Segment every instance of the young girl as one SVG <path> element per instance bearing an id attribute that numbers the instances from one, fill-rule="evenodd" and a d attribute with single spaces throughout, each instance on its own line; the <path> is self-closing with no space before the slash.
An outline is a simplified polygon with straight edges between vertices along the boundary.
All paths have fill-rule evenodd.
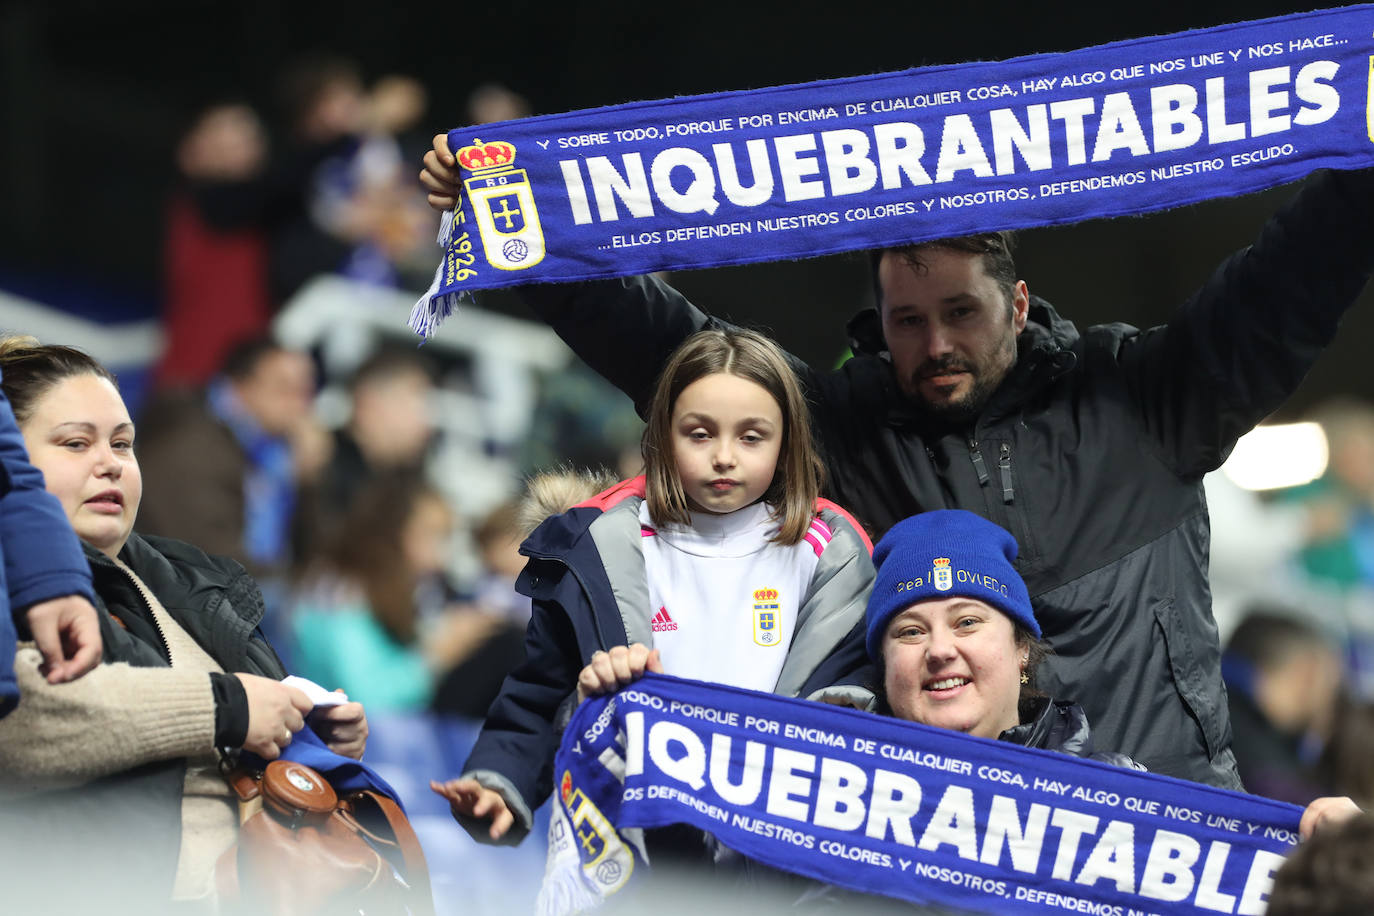
<path id="1" fill-rule="evenodd" d="M 639 644 L 655 648 L 651 668 L 684 677 L 789 695 L 813 696 L 863 663 L 862 622 L 873 575 L 868 537 L 844 511 L 819 497 L 820 463 L 813 452 L 805 398 L 779 347 L 761 335 L 735 329 L 702 331 L 685 341 L 664 367 L 651 402 L 642 446 L 646 475 L 617 485 L 571 510 L 547 519 L 520 548 L 530 560 L 515 587 L 534 600 L 526 641 L 527 661 L 505 682 L 460 778 L 431 786 L 450 800 L 454 815 L 477 838 L 518 843 L 531 826 L 531 813 L 551 792 L 560 705 L 575 701 L 579 671 L 612 647 Z"/>

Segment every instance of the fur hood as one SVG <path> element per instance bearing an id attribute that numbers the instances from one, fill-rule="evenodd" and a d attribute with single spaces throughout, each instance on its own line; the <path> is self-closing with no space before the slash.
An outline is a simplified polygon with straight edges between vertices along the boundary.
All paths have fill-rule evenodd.
<path id="1" fill-rule="evenodd" d="M 606 469 L 577 469 L 570 467 L 562 467 L 540 473 L 530 479 L 518 507 L 516 522 L 521 539 L 527 538 L 543 521 L 590 500 L 598 494 L 616 485 L 619 479 Z"/>

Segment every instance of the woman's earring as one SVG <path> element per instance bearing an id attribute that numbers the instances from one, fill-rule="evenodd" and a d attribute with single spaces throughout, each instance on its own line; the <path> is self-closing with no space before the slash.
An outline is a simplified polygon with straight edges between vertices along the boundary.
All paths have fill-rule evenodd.
<path id="1" fill-rule="evenodd" d="M 1022 657 L 1021 666 L 1020 683 L 1023 685 L 1029 684 L 1030 680 L 1029 676 L 1025 670 L 1025 667 L 1028 663 L 1028 653 Z"/>
<path id="2" fill-rule="evenodd" d="M 1029 684 L 1030 680 L 1029 675 L 1023 670 L 1020 676 L 1020 682 L 1023 686 Z"/>

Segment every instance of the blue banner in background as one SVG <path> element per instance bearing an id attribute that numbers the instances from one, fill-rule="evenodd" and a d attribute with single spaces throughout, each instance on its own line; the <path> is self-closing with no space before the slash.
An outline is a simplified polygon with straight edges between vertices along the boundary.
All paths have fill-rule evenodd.
<path id="1" fill-rule="evenodd" d="M 628 689 L 581 704 L 565 733 L 555 766 L 555 797 L 566 836 L 551 836 L 551 849 L 575 850 L 579 879 L 592 900 L 617 890 L 633 877 L 637 858 L 618 830 L 686 823 L 712 833 L 727 846 L 765 864 L 858 891 L 979 912 L 1014 913 L 1079 912 L 1115 916 L 1138 914 L 1263 914 L 1275 870 L 1296 840 L 1301 810 L 1294 806 L 1175 779 L 822 704 L 648 674 Z M 558 899 L 577 898 L 564 888 Z"/>
<path id="2" fill-rule="evenodd" d="M 1023 228 L 1150 211 L 1272 187 L 1325 167 L 1348 169 L 1374 165 L 1374 6 L 1362 5 L 1009 60 L 920 68 L 902 72 L 616 106 L 453 130 L 448 138 L 462 168 L 464 193 L 440 236 L 446 252 L 431 289 L 418 305 L 411 326 L 426 334 L 466 290 L 796 258 L 1009 228 Z"/>

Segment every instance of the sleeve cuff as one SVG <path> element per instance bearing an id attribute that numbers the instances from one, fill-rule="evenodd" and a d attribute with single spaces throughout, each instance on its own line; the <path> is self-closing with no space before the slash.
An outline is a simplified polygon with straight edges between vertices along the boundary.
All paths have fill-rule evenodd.
<path id="1" fill-rule="evenodd" d="M 246 690 L 236 675 L 212 672 L 210 677 L 215 709 L 215 743 L 216 747 L 239 748 L 246 742 L 249 723 L 249 712 Z"/>

